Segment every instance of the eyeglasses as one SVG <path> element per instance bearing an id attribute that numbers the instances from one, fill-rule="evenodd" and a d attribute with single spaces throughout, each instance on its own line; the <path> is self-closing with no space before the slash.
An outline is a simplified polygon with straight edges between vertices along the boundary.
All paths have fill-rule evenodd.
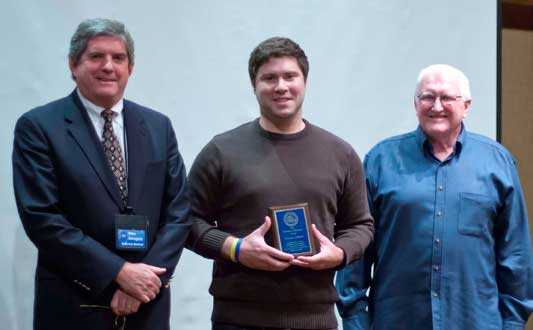
<path id="1" fill-rule="evenodd" d="M 417 96 L 420 102 L 426 106 L 430 106 L 434 105 L 437 99 L 440 99 L 441 104 L 444 106 L 450 106 L 452 105 L 458 100 L 463 97 L 460 95 L 449 95 L 445 94 L 441 95 L 436 95 L 428 93 L 426 94 L 421 94 Z"/>

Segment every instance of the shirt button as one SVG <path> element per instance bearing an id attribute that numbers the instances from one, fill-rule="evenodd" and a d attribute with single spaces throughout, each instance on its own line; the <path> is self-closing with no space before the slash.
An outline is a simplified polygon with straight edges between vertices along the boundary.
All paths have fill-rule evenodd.
<path id="1" fill-rule="evenodd" d="M 440 239 L 436 238 L 438 239 L 435 239 L 435 243 L 438 245 L 440 243 Z"/>
<path id="2" fill-rule="evenodd" d="M 438 189 L 440 191 L 444 190 L 444 188 L 441 184 L 440 186 L 439 184 Z"/>
<path id="3" fill-rule="evenodd" d="M 434 266 L 434 270 L 437 271 L 439 271 L 440 267 L 439 269 L 439 266 Z"/>
<path id="4" fill-rule="evenodd" d="M 433 291 L 432 294 L 434 297 L 438 297 L 439 294 L 437 293 L 439 292 Z"/>
<path id="5" fill-rule="evenodd" d="M 437 214 L 438 217 L 441 217 L 442 216 L 442 212 L 440 211 L 438 211 Z"/>

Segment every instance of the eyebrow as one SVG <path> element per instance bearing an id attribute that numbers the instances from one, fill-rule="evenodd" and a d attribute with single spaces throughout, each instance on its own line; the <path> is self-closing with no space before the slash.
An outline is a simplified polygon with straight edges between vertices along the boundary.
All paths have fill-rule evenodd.
<path id="1" fill-rule="evenodd" d="M 265 72 L 260 74 L 259 76 L 272 75 L 281 75 L 294 74 L 298 75 L 302 74 L 298 71 L 296 70 L 292 70 L 290 71 L 272 72 Z"/>

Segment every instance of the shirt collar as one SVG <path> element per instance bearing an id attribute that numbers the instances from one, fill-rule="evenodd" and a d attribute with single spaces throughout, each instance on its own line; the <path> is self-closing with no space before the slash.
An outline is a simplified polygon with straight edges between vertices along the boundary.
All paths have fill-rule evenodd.
<path id="1" fill-rule="evenodd" d="M 432 154 L 432 147 L 425 132 L 421 128 L 419 124 L 415 133 L 416 133 L 417 141 L 418 145 L 423 152 L 426 151 Z M 464 123 L 461 123 L 461 131 L 454 147 L 454 151 L 452 155 L 459 156 L 463 147 L 463 145 L 466 139 L 467 132 L 465 128 Z"/>
<path id="2" fill-rule="evenodd" d="M 82 95 L 78 88 L 77 87 L 77 92 L 83 105 L 89 113 L 90 112 L 91 112 L 99 116 L 104 109 L 105 111 L 105 108 L 97 105 L 93 103 L 86 98 Z M 122 114 L 123 108 L 123 98 L 121 98 L 115 105 L 111 107 L 111 110 L 117 113 L 118 117 Z"/>
<path id="3" fill-rule="evenodd" d="M 265 130 L 259 123 L 259 117 L 254 122 L 254 124 L 259 131 L 261 135 L 265 137 L 273 140 L 284 141 L 288 141 L 298 139 L 308 134 L 311 129 L 311 124 L 307 120 L 302 118 L 303 122 L 305 123 L 305 127 L 301 131 L 294 133 L 287 134 L 281 133 L 276 133 Z"/>

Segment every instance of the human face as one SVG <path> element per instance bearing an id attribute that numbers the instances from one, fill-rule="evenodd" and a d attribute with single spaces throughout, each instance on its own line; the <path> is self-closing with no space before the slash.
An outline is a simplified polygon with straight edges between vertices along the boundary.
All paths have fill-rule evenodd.
<path id="1" fill-rule="evenodd" d="M 468 113 L 471 101 L 458 97 L 454 101 L 442 102 L 442 96 L 461 96 L 461 91 L 458 79 L 450 74 L 438 72 L 434 73 L 430 73 L 423 77 L 419 85 L 419 89 L 415 98 L 415 107 L 420 126 L 431 141 L 455 141 L 460 133 L 462 120 Z M 439 96 L 432 105 L 420 99 L 421 95 L 430 95 Z"/>
<path id="2" fill-rule="evenodd" d="M 259 67 L 254 84 L 254 91 L 259 104 L 262 118 L 278 126 L 294 123 L 301 120 L 301 110 L 306 88 L 306 83 L 302 72 L 295 57 L 272 57 Z"/>
<path id="3" fill-rule="evenodd" d="M 97 36 L 90 39 L 87 46 L 80 59 L 76 64 L 71 57 L 69 64 L 72 74 L 75 78 L 76 83 L 82 95 L 95 104 L 105 108 L 110 108 L 118 102 L 122 97 L 133 68 L 129 61 L 125 44 L 123 40 L 119 38 L 111 36 Z"/>

